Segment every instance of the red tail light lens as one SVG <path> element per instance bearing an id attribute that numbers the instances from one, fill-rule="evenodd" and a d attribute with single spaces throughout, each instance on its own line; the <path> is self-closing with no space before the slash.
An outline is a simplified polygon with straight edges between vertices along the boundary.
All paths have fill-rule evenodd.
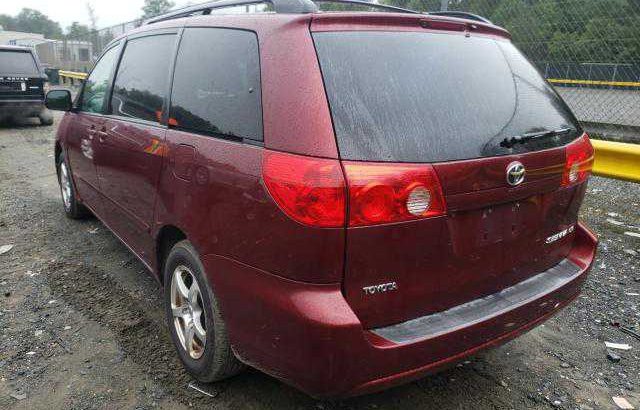
<path id="1" fill-rule="evenodd" d="M 359 226 L 406 221 L 431 217 L 442 215 L 446 213 L 446 206 L 440 182 L 434 169 L 431 165 L 413 164 L 397 164 L 344 162 L 343 165 L 348 183 L 349 199 L 349 226 Z"/>
<path id="2" fill-rule="evenodd" d="M 340 227 L 345 225 L 346 203 L 345 183 L 339 161 L 334 160 L 314 158 L 276 152 L 267 152 L 263 164 L 263 179 L 270 194 L 282 210 L 291 218 L 303 224 L 318 227 Z"/>
<path id="3" fill-rule="evenodd" d="M 562 183 L 563 186 L 570 186 L 584 182 L 589 176 L 593 167 L 594 155 L 594 150 L 589 140 L 589 136 L 585 133 L 580 138 L 566 146 L 565 152 L 566 160 Z"/>

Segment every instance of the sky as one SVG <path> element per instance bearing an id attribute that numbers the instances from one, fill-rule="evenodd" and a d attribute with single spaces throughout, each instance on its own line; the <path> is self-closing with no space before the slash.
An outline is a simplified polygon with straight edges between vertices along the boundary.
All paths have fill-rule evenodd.
<path id="1" fill-rule="evenodd" d="M 90 25 L 86 4 L 88 2 L 93 5 L 98 20 L 97 27 L 101 28 L 133 20 L 141 16 L 144 0 L 26 0 L 0 0 L 0 14 L 8 14 L 14 16 L 23 8 L 30 8 L 38 10 L 60 24 L 63 29 L 69 26 L 73 21 L 77 21 L 83 24 Z M 189 3 L 196 3 L 201 1 L 196 1 L 174 0 L 176 7 L 183 6 Z"/>

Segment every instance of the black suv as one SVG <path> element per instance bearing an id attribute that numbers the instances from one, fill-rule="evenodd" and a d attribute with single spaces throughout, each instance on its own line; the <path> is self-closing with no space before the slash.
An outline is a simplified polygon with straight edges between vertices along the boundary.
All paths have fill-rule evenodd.
<path id="1" fill-rule="evenodd" d="M 32 117 L 38 117 L 42 125 L 53 125 L 53 117 L 44 105 L 44 86 L 47 79 L 41 68 L 39 61 L 36 55 L 30 48 L 13 46 L 0 46 L 0 122 L 10 119 Z"/>

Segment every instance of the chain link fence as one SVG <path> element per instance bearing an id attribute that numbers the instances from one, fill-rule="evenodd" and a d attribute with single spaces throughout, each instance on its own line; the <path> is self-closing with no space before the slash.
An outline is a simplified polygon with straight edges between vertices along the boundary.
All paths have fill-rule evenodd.
<path id="1" fill-rule="evenodd" d="M 515 43 L 540 70 L 567 102 L 588 131 L 606 138 L 640 141 L 640 0 L 378 0 L 386 3 L 423 11 L 449 10 L 469 12 L 480 15 L 509 30 Z M 84 41 L 91 45 L 91 55 L 94 60 L 112 39 L 141 25 L 143 20 L 136 20 L 95 31 Z"/>
<path id="2" fill-rule="evenodd" d="M 587 130 L 606 138 L 640 141 L 640 0 L 435 0 L 430 5 L 432 10 L 448 10 L 469 12 L 480 15 L 509 30 L 515 43 L 540 70 L 567 102 Z"/>
<path id="3" fill-rule="evenodd" d="M 45 67 L 45 71 L 55 70 L 57 69 L 78 72 L 89 72 L 96 60 L 100 55 L 106 45 L 115 38 L 139 26 L 143 22 L 139 20 L 116 25 L 102 29 L 89 31 L 86 36 L 78 36 L 70 37 L 58 40 L 46 40 L 34 45 L 39 58 Z"/>

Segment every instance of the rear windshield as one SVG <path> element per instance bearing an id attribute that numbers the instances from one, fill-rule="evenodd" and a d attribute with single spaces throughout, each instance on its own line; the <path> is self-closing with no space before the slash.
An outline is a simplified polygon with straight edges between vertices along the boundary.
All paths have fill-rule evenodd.
<path id="1" fill-rule="evenodd" d="M 313 35 L 323 75 L 341 158 L 355 160 L 414 162 L 434 162 L 510 154 L 555 147 L 568 143 L 579 134 L 579 125 L 565 104 L 523 55 L 507 40 L 436 33 L 397 32 L 321 32 Z M 533 139 L 507 149 L 500 144 L 505 138 L 549 130 L 563 130 L 572 129 L 559 136 Z"/>
<path id="2" fill-rule="evenodd" d="M 0 50 L 0 76 L 7 75 L 37 75 L 38 71 L 33 57 L 31 53 L 22 51 L 4 51 Z"/>

